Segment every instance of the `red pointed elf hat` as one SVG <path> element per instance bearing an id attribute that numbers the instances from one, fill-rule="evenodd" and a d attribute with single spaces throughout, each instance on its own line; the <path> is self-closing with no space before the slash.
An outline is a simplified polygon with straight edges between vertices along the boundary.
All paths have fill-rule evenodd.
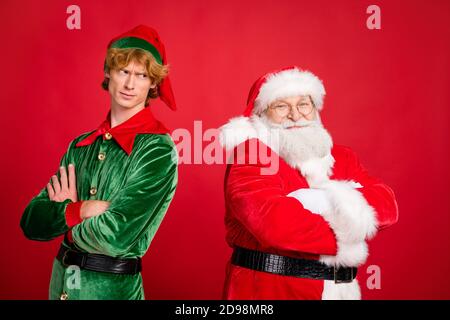
<path id="1" fill-rule="evenodd" d="M 140 25 L 112 39 L 108 44 L 108 48 L 139 48 L 148 51 L 155 59 L 159 63 L 163 65 L 167 64 L 165 48 L 157 32 L 152 28 L 144 25 Z M 176 105 L 169 77 L 167 75 L 159 85 L 159 98 L 171 109 L 176 111 Z"/>
<path id="2" fill-rule="evenodd" d="M 290 96 L 303 95 L 310 95 L 314 104 L 319 111 L 323 109 L 323 100 L 326 93 L 322 81 L 311 72 L 302 70 L 296 66 L 290 66 L 270 72 L 257 79 L 250 90 L 247 102 L 247 106 L 243 116 L 249 117 L 254 113 L 258 114 L 266 109 L 270 103 L 280 98 L 285 98 Z"/>

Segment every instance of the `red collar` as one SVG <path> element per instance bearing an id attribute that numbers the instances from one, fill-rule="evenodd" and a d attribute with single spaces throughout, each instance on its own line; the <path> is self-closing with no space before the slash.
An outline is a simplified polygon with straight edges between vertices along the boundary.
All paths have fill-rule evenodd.
<path id="1" fill-rule="evenodd" d="M 160 122 L 154 118 L 149 107 L 146 107 L 124 122 L 113 128 L 110 127 L 110 111 L 108 112 L 107 119 L 101 123 L 97 130 L 76 144 L 76 147 L 85 146 L 92 144 L 96 140 L 98 136 L 103 136 L 103 140 L 107 140 L 113 138 L 129 156 L 132 151 L 135 138 L 137 134 L 164 134 L 169 133 L 169 130 Z"/>

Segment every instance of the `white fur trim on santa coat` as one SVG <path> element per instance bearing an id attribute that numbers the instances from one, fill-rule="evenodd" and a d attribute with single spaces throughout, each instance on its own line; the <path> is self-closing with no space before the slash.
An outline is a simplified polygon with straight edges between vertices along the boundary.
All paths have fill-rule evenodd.
<path id="1" fill-rule="evenodd" d="M 302 175 L 307 179 L 309 186 L 313 188 L 321 186 L 323 183 L 328 181 L 332 173 L 332 168 L 335 162 L 335 160 L 330 153 L 325 156 L 321 158 L 313 158 L 302 163 L 297 164 L 296 166 L 300 171 Z"/>
<path id="2" fill-rule="evenodd" d="M 252 125 L 247 117 L 240 116 L 230 119 L 229 122 L 224 125 L 220 128 L 220 132 L 219 139 L 221 145 L 227 150 L 231 150 L 240 144 L 244 142 L 249 139 L 257 137 L 257 133 L 253 125 Z"/>
<path id="3" fill-rule="evenodd" d="M 370 216 L 370 212 L 366 212 L 360 215 L 352 213 L 353 205 L 343 210 L 338 201 L 344 201 L 355 202 L 349 197 L 338 198 L 336 195 L 330 196 L 330 189 L 313 189 L 303 188 L 292 192 L 287 196 L 295 198 L 302 203 L 303 207 L 313 213 L 322 215 L 333 230 L 336 236 L 337 242 L 337 255 L 321 255 L 320 260 L 326 264 L 332 266 L 349 266 L 356 267 L 362 264 L 366 261 L 368 254 L 368 248 L 365 239 L 374 235 L 372 228 L 376 230 L 376 226 L 367 226 L 364 224 L 370 224 L 373 218 Z M 352 182 L 344 182 L 344 188 L 353 187 Z M 359 232 L 365 228 L 369 228 L 369 233 Z M 355 213 L 357 213 L 365 210 L 358 208 Z M 362 195 L 352 194 L 356 197 L 362 197 Z M 337 182 L 340 186 L 340 181 L 332 181 Z M 339 188 L 337 185 L 333 187 Z"/>
<path id="4" fill-rule="evenodd" d="M 366 261 L 368 254 L 368 248 L 366 242 L 362 241 L 354 243 L 346 243 L 338 240 L 337 246 L 338 248 L 336 256 L 325 255 L 321 255 L 319 260 L 324 263 L 331 266 L 358 266 L 362 264 Z M 329 216 L 333 213 L 333 206 L 327 192 L 322 189 L 301 188 L 288 194 L 289 197 L 293 197 L 302 203 L 304 208 L 314 213 Z M 360 289 L 356 278 L 351 283 L 334 283 L 334 281 L 325 280 L 322 295 L 322 300 L 361 300 L 361 294 Z M 361 187 L 361 185 L 356 183 L 348 182 L 352 187 Z"/>
<path id="5" fill-rule="evenodd" d="M 270 103 L 278 99 L 301 95 L 310 95 L 315 106 L 319 111 L 322 110 L 324 97 L 326 93 L 322 81 L 312 73 L 308 71 L 299 70 L 298 68 L 286 70 L 270 75 L 261 87 L 258 95 L 255 101 L 255 106 L 254 113 L 259 114 L 266 109 Z"/>
<path id="6" fill-rule="evenodd" d="M 362 194 L 354 188 L 355 181 L 342 181 L 330 180 L 321 186 L 327 193 L 333 208 L 333 214 L 325 215 L 326 220 L 330 223 L 337 237 L 341 242 L 350 243 L 355 243 L 370 239 L 377 233 L 377 222 L 375 210 L 369 204 Z"/>
<path id="7" fill-rule="evenodd" d="M 230 119 L 228 123 L 220 127 L 219 141 L 222 147 L 226 149 L 227 151 L 232 150 L 240 144 L 252 138 L 256 138 L 272 149 L 274 152 L 278 152 L 279 148 L 279 137 L 273 132 L 260 120 L 259 116 L 254 115 L 250 117 L 245 117 L 241 116 Z"/>
<path id="8" fill-rule="evenodd" d="M 321 255 L 319 260 L 329 266 L 344 267 L 357 267 L 365 263 L 367 259 L 368 255 L 368 249 L 366 241 L 362 241 L 355 243 L 346 243 L 338 240 L 337 245 L 337 255 Z"/>
<path id="9" fill-rule="evenodd" d="M 334 281 L 326 280 L 324 282 L 324 286 L 322 294 L 322 300 L 361 300 L 361 294 L 359 285 L 357 279 L 355 279 L 349 283 L 334 283 Z"/>

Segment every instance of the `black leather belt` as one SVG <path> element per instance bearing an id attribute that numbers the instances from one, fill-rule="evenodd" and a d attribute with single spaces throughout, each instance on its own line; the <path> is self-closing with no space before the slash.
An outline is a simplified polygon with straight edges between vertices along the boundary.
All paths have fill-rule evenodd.
<path id="1" fill-rule="evenodd" d="M 336 268 L 332 266 L 328 266 L 316 260 L 301 259 L 282 256 L 262 252 L 239 247 L 235 247 L 231 260 L 232 264 L 253 270 L 288 276 L 313 279 L 332 280 L 336 283 L 347 283 L 355 279 L 357 272 L 357 268 L 353 267 L 344 267 Z"/>
<path id="2" fill-rule="evenodd" d="M 57 259 L 65 266 L 74 265 L 78 266 L 82 269 L 93 271 L 120 274 L 138 274 L 142 269 L 141 259 L 139 258 L 128 259 L 116 258 L 98 254 L 83 253 L 66 247 L 61 245 L 61 246 L 57 255 Z"/>

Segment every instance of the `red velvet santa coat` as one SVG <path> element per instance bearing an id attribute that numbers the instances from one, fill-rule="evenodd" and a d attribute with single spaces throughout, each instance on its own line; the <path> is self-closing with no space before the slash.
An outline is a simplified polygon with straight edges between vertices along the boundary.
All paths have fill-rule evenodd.
<path id="1" fill-rule="evenodd" d="M 332 169 L 331 181 L 353 181 L 363 188 L 345 190 L 345 184 L 341 192 L 349 192 L 366 212 L 373 213 L 374 221 L 368 220 L 368 225 L 357 221 L 355 230 L 375 228 L 354 242 L 340 228 L 340 224 L 331 218 L 327 220 L 322 216 L 308 210 L 296 199 L 287 195 L 294 191 L 303 188 L 309 188 L 308 182 L 299 170 L 295 169 L 262 142 L 257 132 L 249 125 L 248 118 L 241 117 L 233 120 L 226 126 L 234 137 L 223 143 L 230 151 L 234 148 L 236 157 L 233 164 L 228 164 L 225 178 L 226 226 L 226 241 L 232 247 L 237 246 L 285 256 L 319 260 L 338 265 L 357 266 L 364 263 L 368 253 L 364 238 L 395 223 L 399 217 L 394 192 L 380 180 L 369 175 L 360 163 L 356 155 L 350 148 L 342 146 L 334 146 L 331 152 L 334 162 Z M 360 299 L 360 293 L 356 280 L 351 284 L 335 284 L 331 281 L 316 280 L 277 275 L 252 270 L 233 265 L 228 261 L 223 299 Z M 267 154 L 278 161 L 278 169 L 275 174 L 262 174 L 261 168 L 271 166 L 255 154 L 252 143 L 256 143 L 261 148 L 267 148 Z M 347 199 L 343 196 L 344 207 Z M 339 195 L 339 190 L 333 195 Z"/>

